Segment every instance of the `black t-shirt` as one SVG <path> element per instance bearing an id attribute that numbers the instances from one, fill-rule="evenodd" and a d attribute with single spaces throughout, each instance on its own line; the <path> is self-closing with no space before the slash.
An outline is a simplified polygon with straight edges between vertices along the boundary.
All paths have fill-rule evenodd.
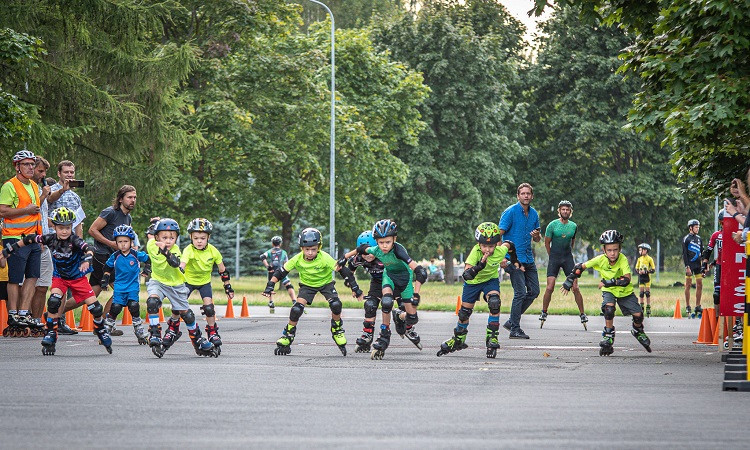
<path id="1" fill-rule="evenodd" d="M 114 229 L 120 225 L 131 225 L 132 221 L 131 215 L 122 213 L 121 208 L 115 209 L 111 206 L 104 209 L 98 216 L 102 218 L 106 221 L 106 225 L 99 231 L 107 240 L 114 240 L 113 235 Z M 95 253 L 109 255 L 115 251 L 105 244 L 95 240 L 94 251 Z"/>

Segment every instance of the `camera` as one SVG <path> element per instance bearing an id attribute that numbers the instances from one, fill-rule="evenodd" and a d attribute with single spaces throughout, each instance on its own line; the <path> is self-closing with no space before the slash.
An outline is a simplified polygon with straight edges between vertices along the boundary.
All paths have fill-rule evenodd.
<path id="1" fill-rule="evenodd" d="M 83 180 L 69 180 L 68 183 L 69 187 L 72 188 L 83 188 L 85 185 L 85 181 Z"/>

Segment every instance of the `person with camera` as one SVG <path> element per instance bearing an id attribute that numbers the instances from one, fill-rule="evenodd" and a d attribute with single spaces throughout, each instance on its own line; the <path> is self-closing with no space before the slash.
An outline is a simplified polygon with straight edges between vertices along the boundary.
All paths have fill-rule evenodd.
<path id="1" fill-rule="evenodd" d="M 82 182 L 75 179 L 75 166 L 71 161 L 63 160 L 57 165 L 57 171 L 59 182 L 50 187 L 51 192 L 48 201 L 48 213 L 60 207 L 65 207 L 74 212 L 76 219 L 73 228 L 76 235 L 83 238 L 82 223 L 86 216 L 83 210 L 80 196 L 71 190 L 77 187 L 83 187 Z"/>

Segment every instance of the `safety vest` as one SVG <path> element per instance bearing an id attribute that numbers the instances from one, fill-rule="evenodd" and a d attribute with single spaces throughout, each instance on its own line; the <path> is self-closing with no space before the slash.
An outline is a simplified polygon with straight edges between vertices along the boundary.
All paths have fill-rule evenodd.
<path id="1" fill-rule="evenodd" d="M 19 216 L 13 218 L 5 217 L 3 223 L 2 234 L 3 238 L 10 237 L 16 237 L 20 238 L 22 234 L 42 234 L 41 219 L 41 213 Z M 33 180 L 29 180 L 34 193 L 34 199 L 31 198 L 23 183 L 15 176 L 9 180 L 13 184 L 19 199 L 16 209 L 23 209 L 31 204 L 40 205 L 38 185 Z"/>

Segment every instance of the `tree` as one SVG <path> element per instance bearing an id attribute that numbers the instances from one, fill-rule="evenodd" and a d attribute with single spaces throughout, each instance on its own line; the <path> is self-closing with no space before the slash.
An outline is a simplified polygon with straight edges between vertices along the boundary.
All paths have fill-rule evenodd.
<path id="1" fill-rule="evenodd" d="M 498 192 L 511 186 L 515 173 L 511 164 L 524 150 L 518 142 L 520 138 L 521 110 L 511 112 L 508 85 L 513 83 L 517 75 L 515 66 L 508 61 L 507 41 L 490 26 L 474 27 L 477 23 L 487 23 L 487 17 L 496 17 L 498 24 L 513 22 L 503 7 L 493 2 L 471 1 L 462 4 L 446 1 L 426 1 L 415 16 L 406 16 L 396 22 L 380 25 L 376 31 L 376 41 L 391 52 L 394 58 L 405 61 L 424 75 L 425 82 L 432 91 L 430 98 L 420 109 L 429 128 L 421 135 L 418 146 L 401 146 L 396 155 L 408 165 L 409 174 L 407 183 L 394 189 L 380 210 L 383 215 L 395 218 L 404 237 L 419 236 L 420 242 L 408 241 L 413 251 L 431 254 L 441 246 L 444 251 L 447 273 L 452 273 L 453 252 L 472 242 L 473 230 L 481 221 L 498 219 L 502 196 Z M 520 41 L 521 25 L 515 24 L 511 29 Z"/>
<path id="2" fill-rule="evenodd" d="M 404 12 L 405 8 L 403 0 L 322 0 L 331 10 L 334 16 L 337 29 L 360 28 L 368 25 L 374 18 L 388 18 L 396 16 Z M 325 21 L 327 17 L 326 9 L 308 0 L 293 0 L 293 3 L 300 5 L 305 28 L 316 22 Z"/>

